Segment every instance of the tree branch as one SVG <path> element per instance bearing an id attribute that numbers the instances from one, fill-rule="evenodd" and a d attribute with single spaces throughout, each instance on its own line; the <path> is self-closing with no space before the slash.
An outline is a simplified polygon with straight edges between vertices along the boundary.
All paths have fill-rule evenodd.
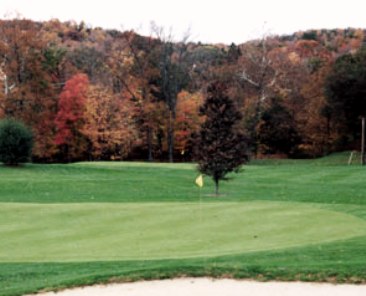
<path id="1" fill-rule="evenodd" d="M 240 77 L 249 83 L 257 88 L 261 87 L 260 86 L 260 84 L 252 80 L 249 76 L 245 71 L 243 71 Z"/>

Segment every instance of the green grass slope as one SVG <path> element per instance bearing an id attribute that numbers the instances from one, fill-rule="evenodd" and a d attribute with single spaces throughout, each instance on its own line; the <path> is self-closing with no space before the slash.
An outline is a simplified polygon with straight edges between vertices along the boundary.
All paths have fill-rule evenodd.
<path id="1" fill-rule="evenodd" d="M 7 168 L 0 166 L 0 202 L 50 203 L 141 202 L 196 202 L 199 198 L 199 191 L 194 184 L 194 180 L 197 174 L 192 164 L 158 164 L 117 162 L 96 162 L 62 165 L 27 165 L 21 168 Z M 284 160 L 284 164 L 277 161 L 256 162 L 245 167 L 240 175 L 233 175 L 233 180 L 221 183 L 221 191 L 224 196 L 219 201 L 242 201 L 255 200 L 300 201 L 316 203 L 343 203 L 366 205 L 366 190 L 363 182 L 366 176 L 366 171 L 363 167 L 354 165 L 348 166 L 332 161 L 330 163 L 319 160 L 300 161 Z M 205 178 L 205 185 L 201 193 L 203 201 L 212 201 L 213 185 L 209 178 Z"/>
<path id="2" fill-rule="evenodd" d="M 193 184 L 197 174 L 192 164 L 109 163 L 81 163 L 65 165 L 26 165 L 20 168 L 7 168 L 0 166 L 0 296 L 20 295 L 42 289 L 89 284 L 100 282 L 149 278 L 162 278 L 181 275 L 201 276 L 205 275 L 243 277 L 264 279 L 366 282 L 366 203 L 365 168 L 357 165 L 346 166 L 348 154 L 344 153 L 317 160 L 256 161 L 249 165 L 230 182 L 222 184 L 220 198 L 212 197 L 213 183 L 205 177 L 205 187 L 201 191 Z"/>

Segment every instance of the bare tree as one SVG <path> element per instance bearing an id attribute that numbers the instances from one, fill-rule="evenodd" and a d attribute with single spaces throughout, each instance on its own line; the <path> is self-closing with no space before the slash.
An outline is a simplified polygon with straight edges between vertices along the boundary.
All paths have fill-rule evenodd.
<path id="1" fill-rule="evenodd" d="M 167 34 L 165 29 L 156 25 L 155 23 L 151 23 L 151 28 L 155 35 L 161 42 L 159 65 L 160 71 L 160 90 L 161 96 L 169 110 L 168 119 L 167 141 L 169 162 L 173 162 L 174 146 L 174 124 L 176 117 L 177 96 L 188 82 L 188 72 L 184 60 L 187 49 L 187 44 L 190 34 L 189 29 L 184 35 L 181 41 L 177 42 L 174 42 L 171 28 Z"/>
<path id="2" fill-rule="evenodd" d="M 5 58 L 0 67 L 0 80 L 3 84 L 3 100 L 0 101 L 0 109 L 2 109 L 5 114 L 6 112 L 5 103 L 8 96 L 11 92 L 16 86 L 16 83 L 14 83 L 9 86 L 8 77 L 4 70 L 6 64 L 6 60 Z"/>
<path id="3" fill-rule="evenodd" d="M 265 35 L 261 40 L 254 41 L 246 45 L 242 53 L 241 63 L 243 68 L 240 74 L 240 76 L 244 82 L 250 86 L 257 94 L 257 112 L 259 112 L 261 105 L 268 97 L 270 93 L 272 88 L 276 82 L 278 74 L 273 67 L 273 63 L 269 55 L 270 50 L 268 48 L 268 39 Z"/>
<path id="4" fill-rule="evenodd" d="M 274 64 L 270 56 L 270 43 L 269 45 L 270 38 L 264 35 L 262 39 L 253 41 L 246 44 L 240 49 L 242 54 L 239 60 L 241 67 L 239 74 L 244 88 L 248 94 L 248 97 L 252 98 L 253 114 L 248 122 L 248 126 L 247 126 L 250 136 L 255 144 L 257 138 L 256 129 L 260 121 L 261 115 L 262 117 L 263 106 L 267 99 L 273 95 L 273 90 L 279 75 L 275 69 Z"/>

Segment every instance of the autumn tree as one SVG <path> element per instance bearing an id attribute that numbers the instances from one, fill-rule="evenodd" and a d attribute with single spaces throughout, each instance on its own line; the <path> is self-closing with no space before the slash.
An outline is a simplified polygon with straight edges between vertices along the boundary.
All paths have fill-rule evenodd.
<path id="1" fill-rule="evenodd" d="M 135 108 L 133 114 L 138 134 L 138 140 L 141 153 L 147 152 L 147 160 L 152 161 L 156 155 L 156 150 L 161 150 L 156 144 L 155 140 L 162 126 L 163 114 L 166 109 L 162 108 L 161 103 L 154 94 L 158 92 L 158 80 L 160 73 L 158 62 L 160 41 L 155 38 L 141 36 L 132 31 L 121 33 L 113 32 L 117 37 L 113 45 L 113 49 L 109 55 L 107 61 L 110 72 L 113 77 L 113 93 L 121 95 L 124 99 L 132 102 Z"/>
<path id="2" fill-rule="evenodd" d="M 277 81 L 278 74 L 273 66 L 273 62 L 270 53 L 272 47 L 271 43 L 273 40 L 264 35 L 262 39 L 247 43 L 242 50 L 242 54 L 239 59 L 239 62 L 241 67 L 240 76 L 246 88 L 246 97 L 250 98 L 246 103 L 250 111 L 247 117 L 246 124 L 252 143 L 257 143 L 257 136 L 256 131 L 261 115 L 263 105 L 268 97 L 273 96 L 273 87 Z M 256 150 L 255 145 L 252 149 Z"/>
<path id="3" fill-rule="evenodd" d="M 203 95 L 200 93 L 190 93 L 186 91 L 183 91 L 178 94 L 177 101 L 177 115 L 175 125 L 175 149 L 179 150 L 181 155 L 184 160 L 191 155 L 193 147 L 192 148 L 193 142 L 192 136 L 198 132 L 202 123 L 202 117 L 199 116 L 199 109 L 203 102 Z"/>
<path id="4" fill-rule="evenodd" d="M 318 42 L 313 40 L 301 40 L 293 42 L 285 42 L 286 46 L 275 47 L 270 51 L 271 65 L 275 70 L 277 74 L 276 81 L 272 87 L 272 91 L 274 95 L 270 96 L 269 104 L 264 103 L 263 113 L 267 113 L 269 107 L 275 103 L 280 105 L 282 109 L 290 115 L 290 121 L 282 124 L 283 125 L 292 126 L 297 132 L 299 142 L 298 143 L 298 154 L 312 156 L 323 155 L 328 149 L 328 142 L 330 141 L 331 135 L 326 118 L 322 115 L 320 111 L 325 102 L 323 90 L 324 80 L 328 72 L 332 57 L 328 50 Z M 256 131 L 265 128 L 263 119 Z M 258 135 L 259 146 L 264 136 Z M 261 148 L 267 146 L 263 142 Z"/>
<path id="5" fill-rule="evenodd" d="M 132 102 L 121 97 L 107 90 L 103 87 L 97 86 L 90 86 L 88 92 L 85 103 L 86 103 L 85 112 L 85 121 L 81 132 L 89 139 L 89 147 L 88 152 L 92 159 L 121 159 L 127 156 L 133 147 L 137 137 L 137 132 L 136 125 L 134 121 L 134 107 Z"/>
<path id="6" fill-rule="evenodd" d="M 76 74 L 67 81 L 60 95 L 58 103 L 58 111 L 55 120 L 57 130 L 55 138 L 55 142 L 60 148 L 61 156 L 67 160 L 70 160 L 80 158 L 86 150 L 86 139 L 82 132 L 85 122 L 85 106 L 87 98 L 89 82 L 87 75 L 83 74 Z"/>
<path id="7" fill-rule="evenodd" d="M 159 63 L 160 75 L 159 84 L 160 90 L 158 95 L 165 103 L 168 109 L 167 122 L 167 135 L 168 157 L 170 162 L 173 162 L 174 150 L 174 134 L 175 127 L 174 125 L 176 118 L 177 97 L 179 93 L 188 83 L 189 78 L 185 60 L 187 50 L 187 46 L 186 42 L 189 37 L 189 33 L 186 34 L 180 42 L 174 43 L 172 33 L 166 34 L 163 29 L 153 25 L 153 29 L 158 38 L 161 42 L 160 47 Z"/>
<path id="8" fill-rule="evenodd" d="M 160 73 L 159 66 L 159 50 L 161 42 L 155 38 L 149 37 L 148 38 L 140 36 L 133 32 L 129 32 L 124 35 L 128 45 L 129 53 L 133 60 L 129 73 L 134 81 L 134 88 L 130 88 L 131 83 L 127 84 L 124 78 L 121 78 L 125 89 L 132 95 L 132 99 L 136 107 L 136 122 L 140 129 L 143 145 L 147 147 L 147 158 L 150 162 L 155 158 L 157 154 L 161 154 L 162 145 L 155 140 L 161 132 L 164 111 L 167 111 L 155 95 L 158 91 L 158 82 Z"/>
<path id="9" fill-rule="evenodd" d="M 31 89 L 29 85 L 32 81 L 37 79 L 37 75 L 41 69 L 40 60 L 41 62 L 41 50 L 45 44 L 40 35 L 39 26 L 35 23 L 29 20 L 23 19 L 16 19 L 12 20 L 0 21 L 0 47 L 1 67 L 4 75 L 3 77 L 4 87 L 3 89 L 6 101 L 5 104 L 5 114 L 17 117 L 25 114 L 29 114 L 26 109 L 32 100 Z M 26 122 L 26 118 L 21 118 Z"/>
<path id="10" fill-rule="evenodd" d="M 1 106 L 4 114 L 21 120 L 33 129 L 34 137 L 34 143 L 33 156 L 37 159 L 52 159 L 52 155 L 55 151 L 55 146 L 53 142 L 55 128 L 54 119 L 56 112 L 57 98 L 60 88 L 56 86 L 60 81 L 54 78 L 53 71 L 49 66 L 50 59 L 48 54 L 52 47 L 48 45 L 55 41 L 54 36 L 46 34 L 42 29 L 42 25 L 25 19 L 17 19 L 9 21 L 0 21 L 0 48 L 1 66 L 3 74 L 3 90 Z M 57 63 L 53 61 L 54 69 Z"/>
<path id="11" fill-rule="evenodd" d="M 198 163 L 198 170 L 205 175 L 211 176 L 215 184 L 215 194 L 219 195 L 219 182 L 227 179 L 226 175 L 231 172 L 238 172 L 240 168 L 248 159 L 247 148 L 247 141 L 242 131 L 241 127 L 242 115 L 235 104 L 226 94 L 226 86 L 221 83 L 213 83 L 207 88 L 208 95 L 206 101 L 200 109 L 200 114 L 205 116 L 205 120 L 201 127 L 196 144 L 195 158 Z"/>
<path id="12" fill-rule="evenodd" d="M 336 136 L 336 132 L 333 127 L 334 123 L 329 119 L 331 119 L 326 112 L 322 112 L 326 105 L 326 97 L 324 93 L 324 85 L 326 78 L 329 73 L 331 62 L 327 62 L 314 72 L 309 73 L 308 79 L 301 84 L 301 98 L 303 98 L 303 103 L 297 104 L 298 106 L 296 112 L 291 110 L 297 124 L 298 133 L 302 135 L 302 143 L 300 147 L 304 154 L 312 156 L 320 156 L 328 154 L 331 150 L 333 142 Z"/>

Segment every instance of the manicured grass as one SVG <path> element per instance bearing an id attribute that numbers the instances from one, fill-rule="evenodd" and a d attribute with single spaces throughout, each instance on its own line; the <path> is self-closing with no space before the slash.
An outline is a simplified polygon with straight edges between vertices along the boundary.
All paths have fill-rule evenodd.
<path id="1" fill-rule="evenodd" d="M 196 173 L 192 164 L 103 163 L 81 163 L 65 165 L 28 165 L 18 168 L 7 168 L 0 166 L 0 296 L 20 295 L 42 289 L 105 282 L 110 280 L 121 281 L 148 278 L 162 278 L 182 275 L 201 276 L 205 275 L 265 279 L 366 282 L 366 203 L 365 168 L 357 165 L 346 166 L 349 152 L 317 160 L 254 161 L 228 183 L 222 183 L 220 198 L 212 196 L 213 183 L 205 177 L 205 187 L 200 191 L 194 184 Z"/>
<path id="2" fill-rule="evenodd" d="M 192 164 L 166 164 L 95 162 L 64 165 L 27 165 L 21 168 L 10 168 L 0 167 L 0 202 L 58 203 L 123 202 L 196 202 L 199 198 L 199 191 L 194 184 L 194 180 L 197 174 Z M 233 175 L 234 179 L 228 182 L 222 182 L 221 187 L 222 196 L 219 201 L 241 201 L 256 200 L 299 201 L 315 203 L 345 203 L 366 205 L 366 192 L 364 182 L 366 175 L 366 169 L 358 165 L 347 166 L 343 163 L 348 157 L 342 154 L 342 157 L 330 158 L 329 163 L 323 160 L 298 161 L 284 160 L 284 164 L 278 161 L 268 162 L 257 161 L 250 165 L 246 166 L 240 175 Z M 201 194 L 203 201 L 212 200 L 213 184 L 209 178 L 205 178 L 205 186 L 202 190 Z"/>
<path id="3" fill-rule="evenodd" d="M 261 202 L 187 204 L 183 203 L 85 204 L 53 204 L 49 205 L 29 204 L 3 204 L 0 210 L 0 233 L 2 240 L 0 247 L 0 262 L 79 262 L 129 260 L 142 260 L 199 257 L 211 257 L 220 255 L 241 254 L 257 251 L 303 246 L 352 238 L 366 235 L 366 221 L 348 214 L 322 209 L 304 204 L 285 202 Z"/>

